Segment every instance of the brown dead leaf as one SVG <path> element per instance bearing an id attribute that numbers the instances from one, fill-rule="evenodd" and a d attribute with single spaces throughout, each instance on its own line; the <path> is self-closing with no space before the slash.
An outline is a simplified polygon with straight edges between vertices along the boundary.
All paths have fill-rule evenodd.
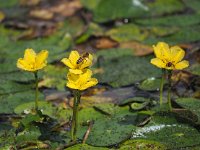
<path id="1" fill-rule="evenodd" d="M 56 27 L 51 27 L 43 29 L 43 28 L 38 27 L 34 27 L 32 28 L 31 28 L 27 30 L 26 30 L 20 35 L 15 39 L 20 40 L 28 40 L 40 37 L 46 37 L 53 34 L 56 30 Z"/>
<path id="2" fill-rule="evenodd" d="M 94 87 L 87 90 L 83 95 L 84 96 L 90 96 L 94 95 L 99 94 L 107 90 L 107 88 L 102 86 L 103 87 Z"/>
<path id="3" fill-rule="evenodd" d="M 144 56 L 152 53 L 153 52 L 153 48 L 150 46 L 139 43 L 135 41 L 129 41 L 131 42 L 126 42 L 120 43 L 120 48 L 128 48 L 132 49 L 135 56 Z"/>
<path id="4" fill-rule="evenodd" d="M 115 41 L 107 37 L 100 37 L 102 38 L 97 38 L 94 42 L 93 44 L 95 48 L 100 49 L 104 49 L 116 47 L 118 46 L 118 42 Z"/>
<path id="5" fill-rule="evenodd" d="M 24 40 L 36 38 L 41 37 L 46 37 L 53 34 L 59 27 L 59 23 L 56 23 L 58 24 L 48 21 L 41 21 L 33 20 L 29 20 L 29 22 L 27 24 L 29 28 L 25 30 L 22 34 L 17 37 L 17 39 L 22 40 L 22 39 Z"/>
<path id="6" fill-rule="evenodd" d="M 12 21 L 7 21 L 3 24 L 7 27 L 11 27 L 12 28 L 24 30 L 29 28 L 31 26 L 26 23 L 15 20 L 10 20 Z"/>
<path id="7" fill-rule="evenodd" d="M 42 9 L 36 9 L 38 10 L 34 10 L 30 11 L 30 16 L 36 18 L 46 20 L 50 20 L 54 17 L 54 13 L 48 10 Z"/>
<path id="8" fill-rule="evenodd" d="M 71 1 L 63 1 L 54 6 L 48 9 L 53 13 L 59 14 L 66 17 L 72 16 L 76 11 L 77 11 L 82 8 L 82 6 L 79 0 L 75 0 Z"/>
<path id="9" fill-rule="evenodd" d="M 188 72 L 184 71 L 175 71 L 172 76 L 172 80 L 175 82 L 180 82 L 181 81 L 185 83 L 189 84 L 190 80 L 192 76 L 192 74 Z"/>
<path id="10" fill-rule="evenodd" d="M 180 47 L 184 49 L 192 49 L 194 46 L 192 44 L 188 44 L 182 43 L 184 44 L 179 44 Z"/>

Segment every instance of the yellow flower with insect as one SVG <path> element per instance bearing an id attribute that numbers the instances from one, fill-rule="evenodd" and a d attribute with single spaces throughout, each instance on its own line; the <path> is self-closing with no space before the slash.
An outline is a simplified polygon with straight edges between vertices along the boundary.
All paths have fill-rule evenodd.
<path id="1" fill-rule="evenodd" d="M 169 70 L 181 70 L 189 66 L 189 62 L 185 60 L 182 61 L 182 60 L 185 55 L 185 51 L 178 46 L 174 46 L 170 47 L 169 46 L 167 43 L 163 42 L 159 42 L 155 47 L 155 45 L 153 46 L 154 52 L 156 56 L 156 58 L 151 59 L 151 63 L 156 66 L 160 68 L 166 69 Z"/>
<path id="2" fill-rule="evenodd" d="M 67 87 L 68 87 L 72 89 L 76 89 L 81 91 L 93 86 L 95 86 L 98 82 L 96 78 L 91 78 L 92 74 L 92 71 L 88 69 L 84 69 L 82 74 L 75 74 L 71 72 L 70 71 L 67 75 L 68 82 L 67 83 Z"/>
<path id="3" fill-rule="evenodd" d="M 26 49 L 25 51 L 24 58 L 19 58 L 17 61 L 17 67 L 23 70 L 27 71 L 34 72 L 43 68 L 47 65 L 48 50 L 47 52 L 47 50 L 43 50 L 37 54 L 35 52 L 33 49 Z"/>
<path id="4" fill-rule="evenodd" d="M 87 52 L 81 55 L 76 51 L 71 51 L 70 56 L 69 54 L 69 58 L 64 58 L 61 60 L 64 64 L 70 68 L 69 70 L 70 72 L 75 74 L 79 74 L 83 73 L 83 69 L 84 69 L 92 65 L 93 56 L 91 54 L 87 53 Z"/>
<path id="5" fill-rule="evenodd" d="M 81 91 L 85 90 L 90 87 L 95 86 L 98 82 L 99 81 L 95 78 L 92 78 L 92 71 L 89 69 L 88 69 L 92 64 L 93 56 L 90 54 L 86 52 L 81 55 L 76 51 L 71 51 L 69 58 L 64 58 L 60 61 L 62 62 L 67 66 L 69 67 L 69 71 L 67 75 L 67 82 L 66 86 L 72 89 L 74 95 L 73 108 L 73 113 L 71 127 L 71 137 L 72 141 L 76 141 L 77 139 L 76 135 L 78 126 L 78 109 L 81 98 Z"/>

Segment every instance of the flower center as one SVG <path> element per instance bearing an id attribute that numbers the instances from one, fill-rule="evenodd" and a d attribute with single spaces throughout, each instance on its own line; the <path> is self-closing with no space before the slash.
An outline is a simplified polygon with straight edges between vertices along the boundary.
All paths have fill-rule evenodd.
<path id="1" fill-rule="evenodd" d="M 172 62 L 168 62 L 166 65 L 166 67 L 170 67 L 174 64 Z"/>

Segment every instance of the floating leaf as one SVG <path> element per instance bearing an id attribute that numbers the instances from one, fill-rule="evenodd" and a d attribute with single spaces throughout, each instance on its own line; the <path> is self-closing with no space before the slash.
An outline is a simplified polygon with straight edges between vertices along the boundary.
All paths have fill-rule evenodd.
<path id="1" fill-rule="evenodd" d="M 44 77 L 43 75 L 44 80 L 38 84 L 40 85 L 38 86 L 44 86 L 50 88 L 56 88 L 61 91 L 64 91 L 66 86 L 65 87 L 66 83 L 66 77 L 67 71 L 66 67 L 57 67 L 52 65 L 48 65 L 44 70 Z"/>
<path id="2" fill-rule="evenodd" d="M 135 150 L 139 149 L 144 150 L 166 150 L 167 148 L 162 144 L 158 142 L 149 140 L 129 140 L 127 141 L 121 145 L 119 150 L 128 150 L 130 149 Z"/>
<path id="3" fill-rule="evenodd" d="M 37 121 L 38 122 L 42 120 L 42 118 L 38 115 L 40 114 L 29 114 L 27 115 L 23 118 L 22 118 L 20 122 L 27 128 L 27 127 L 31 126 L 31 123 Z"/>
<path id="4" fill-rule="evenodd" d="M 47 115 L 53 118 L 55 118 L 54 113 L 55 113 L 55 109 L 52 105 L 52 104 L 49 103 L 44 101 L 39 101 L 38 106 L 40 107 L 37 109 L 41 110 L 42 114 Z M 34 110 L 35 102 L 30 102 L 28 103 L 24 103 L 20 105 L 17 106 L 14 111 L 16 114 L 26 113 L 30 113 L 33 108 Z"/>
<path id="5" fill-rule="evenodd" d="M 120 122 L 116 120 L 110 119 L 102 119 L 95 121 L 95 122 L 87 140 L 86 143 L 90 145 L 97 146 L 109 146 L 117 144 L 129 138 L 130 138 L 131 133 L 135 128 L 135 126 L 131 125 L 123 125 L 123 121 Z"/>
<path id="6" fill-rule="evenodd" d="M 200 65 L 198 64 L 194 64 L 187 69 L 192 73 L 196 75 L 200 75 Z"/>
<path id="7" fill-rule="evenodd" d="M 179 30 L 176 34 L 172 34 L 171 36 L 164 37 L 159 40 L 166 41 L 172 44 L 185 43 L 194 42 L 199 40 L 200 39 L 200 35 L 197 33 L 200 31 L 200 27 L 198 26 L 194 26 L 190 27 L 187 27 L 179 29 Z"/>
<path id="8" fill-rule="evenodd" d="M 79 111 L 79 119 L 80 123 L 85 122 L 86 122 L 99 119 L 100 117 L 100 119 L 106 117 L 104 115 L 97 111 L 93 108 L 85 108 Z"/>
<path id="9" fill-rule="evenodd" d="M 156 77 L 160 75 L 160 70 L 150 64 L 150 58 L 148 57 L 139 57 L 141 58 L 130 56 L 122 56 L 124 57 L 119 57 L 114 59 L 108 60 L 104 60 L 100 65 L 103 70 L 103 73 L 101 74 L 97 74 L 96 76 L 101 83 L 107 83 L 113 86 L 114 87 L 126 86 L 127 85 L 134 84 L 135 82 L 143 80 L 150 77 Z M 105 56 L 107 55 L 109 54 L 105 54 Z M 112 50 L 115 51 L 115 49 Z M 123 51 L 123 49 L 120 50 Z"/>
<path id="10" fill-rule="evenodd" d="M 161 79 L 159 79 L 152 77 L 153 78 L 149 78 L 141 82 L 138 86 L 140 89 L 148 91 L 155 91 L 159 90 L 160 86 Z M 166 81 L 165 82 L 166 84 Z"/>
<path id="11" fill-rule="evenodd" d="M 129 104 L 135 102 L 140 102 L 141 103 L 150 101 L 150 99 L 149 98 L 141 97 L 131 97 L 133 98 L 129 98 L 122 101 L 119 105 L 124 105 Z"/>
<path id="12" fill-rule="evenodd" d="M 140 139 L 145 140 L 150 140 L 158 142 L 166 146 L 168 150 L 169 149 L 179 149 L 181 148 L 195 146 L 200 144 L 199 132 L 194 128 L 190 126 L 184 124 L 178 123 L 171 113 L 171 115 L 167 115 L 167 114 L 163 116 L 154 116 L 154 117 L 148 125 L 142 128 L 138 128 L 133 132 L 132 139 L 136 140 Z"/>
<path id="13" fill-rule="evenodd" d="M 21 92 L 29 90 L 34 87 L 33 84 L 20 84 L 15 82 L 9 81 L 3 80 L 5 81 L 0 80 L 0 95 L 10 94 L 18 92 Z"/>
<path id="14" fill-rule="evenodd" d="M 106 115 L 113 115 L 119 110 L 117 109 L 121 109 L 119 107 L 111 103 L 106 103 L 108 104 L 98 104 L 94 105 L 94 108 L 98 111 Z"/>
<path id="15" fill-rule="evenodd" d="M 119 42 L 125 42 L 134 40 L 139 41 L 143 41 L 147 36 L 147 34 L 142 31 L 141 31 L 139 27 L 133 24 L 127 24 L 120 26 L 116 28 L 110 29 L 112 30 L 107 31 L 106 35 L 110 36 L 113 39 Z"/>
<path id="16" fill-rule="evenodd" d="M 155 26 L 151 27 L 146 27 L 145 29 L 149 31 L 150 33 L 149 34 L 150 36 L 149 37 L 153 36 L 158 37 L 162 37 L 169 36 L 175 34 L 179 31 L 179 28 L 175 27 L 171 27 L 159 26 Z"/>
<path id="17" fill-rule="evenodd" d="M 189 0 L 183 0 L 183 1 L 186 5 L 187 6 L 190 8 L 191 8 L 195 11 L 199 13 L 200 12 L 199 7 L 200 9 L 200 1 L 196 0 L 192 0 L 188 1 Z"/>
<path id="18" fill-rule="evenodd" d="M 15 108 L 16 107 L 21 104 L 29 102 L 33 102 L 35 98 L 35 93 L 34 95 L 35 91 L 33 90 L 28 90 L 30 91 L 26 91 L 12 94 L 6 95 L 4 95 L 0 96 L 0 103 L 1 101 L 0 110 L 0 115 L 1 113 L 6 114 L 13 113 Z M 42 99 L 45 97 L 41 94 L 39 94 L 39 98 Z"/>
<path id="19" fill-rule="evenodd" d="M 87 28 L 87 29 L 81 36 L 77 38 L 75 42 L 78 44 L 81 43 L 86 42 L 84 41 L 88 40 L 89 37 L 93 35 L 97 36 L 101 36 L 104 35 L 103 29 L 97 24 L 93 23 L 90 23 Z"/>
<path id="20" fill-rule="evenodd" d="M 159 27 L 167 26 L 174 27 L 178 26 L 182 27 L 195 25 L 200 23 L 200 15 L 198 14 L 193 14 L 189 15 L 183 14 L 185 15 L 179 15 L 169 16 L 163 17 L 163 16 L 159 18 L 154 18 L 142 19 L 138 19 L 137 18 L 136 23 L 143 25 L 152 26 L 161 26 Z"/>
<path id="21" fill-rule="evenodd" d="M 77 145 L 64 149 L 67 150 L 110 150 L 108 148 L 104 148 L 91 146 L 86 144 L 77 144 Z"/>
<path id="22" fill-rule="evenodd" d="M 19 1 L 17 0 L 11 0 L 3 1 L 5 0 L 0 0 L 0 5 L 1 3 L 0 8 L 7 8 L 12 7 L 18 5 Z"/>
<path id="23" fill-rule="evenodd" d="M 138 103 L 134 102 L 136 103 L 132 103 L 131 105 L 131 109 L 136 110 L 141 110 L 145 108 L 149 103 L 150 102 Z"/>
<path id="24" fill-rule="evenodd" d="M 198 121 L 195 123 L 200 123 L 200 111 L 199 109 L 200 105 L 200 101 L 199 99 L 191 98 L 178 98 L 177 100 L 176 98 L 176 103 L 178 104 L 184 108 L 185 108 L 193 113 L 198 117 Z"/>
<path id="25" fill-rule="evenodd" d="M 110 1 L 105 0 L 101 0 L 98 4 L 94 9 L 93 11 L 94 15 L 94 20 L 97 22 L 105 22 L 121 18 L 142 17 L 147 16 L 145 17 L 154 16 L 159 16 L 163 14 L 171 13 L 180 11 L 184 9 L 184 5 L 178 0 L 176 1 L 172 0 L 162 1 L 164 0 L 144 1 L 145 2 L 138 0 L 128 0 L 124 1 L 118 0 L 108 0 Z M 113 3 L 115 7 L 115 9 L 113 9 Z"/>

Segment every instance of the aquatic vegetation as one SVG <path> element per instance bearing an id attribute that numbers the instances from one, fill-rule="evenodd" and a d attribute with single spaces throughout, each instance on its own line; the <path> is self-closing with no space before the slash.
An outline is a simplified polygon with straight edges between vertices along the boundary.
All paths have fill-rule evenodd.
<path id="1" fill-rule="evenodd" d="M 200 0 L 124 0 L 64 0 L 60 1 L 52 0 L 0 0 L 0 137 L 0 149 L 41 149 L 70 150 L 74 149 L 101 150 L 113 149 L 126 150 L 155 150 L 200 149 L 200 99 L 200 90 L 199 86 L 200 80 L 200 67 L 199 62 L 200 50 L 200 18 L 199 12 Z"/>
<path id="2" fill-rule="evenodd" d="M 74 90 L 73 92 L 74 96 L 73 111 L 72 121 L 71 132 L 71 137 L 73 141 L 76 141 L 77 139 L 76 135 L 78 126 L 78 111 L 79 105 L 81 98 L 81 91 L 82 91 L 89 88 L 90 87 L 95 86 L 98 82 L 99 81 L 95 78 L 91 78 L 92 74 L 92 72 L 90 69 L 86 69 L 92 65 L 92 60 L 93 58 L 91 54 L 87 53 L 80 55 L 79 54 L 77 51 L 72 51 L 69 56 L 69 58 L 65 58 L 61 60 L 62 62 L 70 68 L 68 73 L 67 76 L 67 82 L 66 86 Z"/>
<path id="3" fill-rule="evenodd" d="M 33 72 L 35 77 L 35 110 L 37 113 L 38 109 L 38 100 L 39 102 L 38 97 L 39 92 L 38 89 L 38 70 L 40 70 L 44 68 L 47 64 L 48 51 L 47 50 L 43 50 L 39 53 L 37 55 L 33 49 L 26 49 L 24 54 L 24 58 L 19 58 L 17 61 L 17 67 L 21 69 L 26 71 Z"/>
<path id="4" fill-rule="evenodd" d="M 189 66 L 189 62 L 185 60 L 182 61 L 182 60 L 185 55 L 185 51 L 178 46 L 169 47 L 169 46 L 167 43 L 163 42 L 158 42 L 156 46 L 154 45 L 153 44 L 154 51 L 156 58 L 151 59 L 151 63 L 159 68 L 161 68 L 163 73 L 161 82 L 160 87 L 160 105 L 162 105 L 162 100 L 163 94 L 162 96 L 163 90 L 163 84 L 166 73 L 167 73 L 168 83 L 168 102 L 170 111 L 172 111 L 171 100 L 171 81 L 172 71 L 175 70 L 181 70 L 188 67 Z"/>

